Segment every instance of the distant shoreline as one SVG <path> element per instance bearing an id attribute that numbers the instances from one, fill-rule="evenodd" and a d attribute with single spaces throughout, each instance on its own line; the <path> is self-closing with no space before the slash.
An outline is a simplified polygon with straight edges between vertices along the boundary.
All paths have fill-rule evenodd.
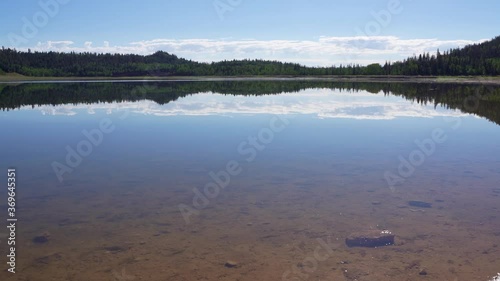
<path id="1" fill-rule="evenodd" d="M 145 77 L 53 77 L 31 77 L 19 75 L 8 75 L 0 75 L 0 84 L 40 83 L 49 83 L 96 82 L 151 82 L 174 81 L 296 81 L 300 80 L 307 81 L 355 82 L 393 83 L 447 83 L 470 84 L 479 84 L 500 85 L 500 77 L 496 76 L 495 77 L 459 76 L 372 76 L 278 76 L 180 76 L 158 77 L 147 76 Z"/>

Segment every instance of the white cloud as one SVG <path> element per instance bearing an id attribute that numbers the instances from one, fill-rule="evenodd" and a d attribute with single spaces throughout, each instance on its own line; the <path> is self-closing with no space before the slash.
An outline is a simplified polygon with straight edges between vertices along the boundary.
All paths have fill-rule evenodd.
<path id="1" fill-rule="evenodd" d="M 367 64 L 377 62 L 382 63 L 388 60 L 399 60 L 412 55 L 427 52 L 434 53 L 438 48 L 442 50 L 486 41 L 458 40 L 418 39 L 403 39 L 393 36 L 378 36 L 332 37 L 324 36 L 316 40 L 256 40 L 250 39 L 240 40 L 222 39 L 218 40 L 214 39 L 158 39 L 132 42 L 126 45 L 113 45 L 106 40 L 99 46 L 87 41 L 81 47 L 70 41 L 55 41 L 39 42 L 32 50 L 43 51 L 117 53 L 130 53 L 146 55 L 161 50 L 189 59 L 206 62 L 218 61 L 226 59 L 262 59 L 295 62 L 311 66 L 319 65 L 324 66 L 343 63 L 354 63 Z"/>
<path id="2" fill-rule="evenodd" d="M 375 95 L 364 91 L 353 93 L 340 92 L 337 90 L 309 89 L 296 93 L 291 93 L 280 95 L 270 95 L 265 97 L 239 96 L 230 96 L 208 93 L 194 95 L 185 97 L 164 105 L 160 105 L 152 101 L 146 100 L 135 102 L 111 103 L 103 103 L 88 105 L 81 104 L 77 105 L 42 106 L 38 108 L 44 115 L 73 115 L 85 113 L 94 114 L 99 110 L 111 114 L 126 111 L 136 114 L 158 116 L 202 116 L 209 115 L 226 116 L 266 114 L 309 115 L 319 118 L 334 118 L 387 120 L 405 117 L 424 118 L 469 116 L 458 111 L 441 108 L 435 109 L 433 103 L 426 106 L 397 97 L 388 97 L 382 94 Z M 30 105 L 23 109 L 31 110 Z"/>

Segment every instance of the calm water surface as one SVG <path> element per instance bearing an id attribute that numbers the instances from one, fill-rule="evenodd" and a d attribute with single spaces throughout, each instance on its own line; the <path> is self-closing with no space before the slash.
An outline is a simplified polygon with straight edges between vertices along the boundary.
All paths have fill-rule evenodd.
<path id="1" fill-rule="evenodd" d="M 13 166 L 17 169 L 18 241 L 17 273 L 14 277 L 4 272 L 2 280 L 464 280 L 488 280 L 500 270 L 500 211 L 499 207 L 500 185 L 500 89 L 493 87 L 434 84 L 342 84 L 319 82 L 260 82 L 71 83 L 0 86 L 0 107 L 2 182 L 6 183 L 6 169 Z M 388 230 L 396 235 L 396 245 L 378 248 L 348 248 L 343 240 L 352 233 L 374 229 Z M 414 200 L 432 203 L 432 208 L 418 208 L 407 203 Z M 4 229 L 0 234 L 2 252 L 7 253 L 7 234 Z M 48 243 L 34 243 L 33 237 L 48 236 Z M 1 206 L 6 209 L 5 195 Z"/>

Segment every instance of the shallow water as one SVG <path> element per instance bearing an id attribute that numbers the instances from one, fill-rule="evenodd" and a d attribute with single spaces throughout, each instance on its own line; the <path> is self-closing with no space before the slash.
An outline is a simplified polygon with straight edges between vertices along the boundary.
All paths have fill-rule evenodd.
<path id="1" fill-rule="evenodd" d="M 464 280 L 488 280 L 500 270 L 500 211 L 498 204 L 500 194 L 499 89 L 493 87 L 427 84 L 362 84 L 299 82 L 218 82 L 205 82 L 34 84 L 0 87 L 0 124 L 2 128 L 2 169 L 16 167 L 18 215 L 16 275 L 0 272 L 2 280 Z M 343 240 L 352 233 L 371 229 L 389 230 L 397 236 L 395 245 L 378 248 L 348 248 Z M 32 239 L 43 233 L 51 233 L 47 243 L 34 243 Z M 407 204 L 413 200 L 431 203 L 431 208 L 419 208 Z M 1 251 L 7 253 L 6 230 L 0 231 Z M 225 266 L 229 260 L 238 264 L 234 267 Z M 7 182 L 6 173 L 2 172 L 1 182 Z M 2 254 L 3 265 L 8 259 Z"/>

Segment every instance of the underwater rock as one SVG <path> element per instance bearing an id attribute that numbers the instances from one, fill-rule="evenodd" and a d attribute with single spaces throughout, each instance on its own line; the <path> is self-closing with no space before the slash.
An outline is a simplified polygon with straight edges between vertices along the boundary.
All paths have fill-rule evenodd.
<path id="1" fill-rule="evenodd" d="M 372 247 L 370 248 L 392 245 L 394 244 L 395 235 L 390 232 L 391 231 L 386 230 L 380 231 L 382 230 L 371 230 L 365 232 L 355 233 L 346 238 L 346 243 L 348 247 Z"/>
<path id="2" fill-rule="evenodd" d="M 121 252 L 128 250 L 127 249 L 121 246 L 110 246 L 106 247 L 103 247 L 103 251 L 104 250 L 107 252 L 114 254 Z"/>
<path id="3" fill-rule="evenodd" d="M 410 206 L 424 208 L 432 208 L 432 204 L 430 203 L 425 202 L 421 201 L 409 201 L 408 203 Z"/>
<path id="4" fill-rule="evenodd" d="M 490 281 L 500 281 L 500 273 L 498 273 L 497 276 L 493 276 L 493 279 Z"/>
<path id="5" fill-rule="evenodd" d="M 48 242 L 50 237 L 50 234 L 47 232 L 46 232 L 41 235 L 37 236 L 36 236 L 31 240 L 36 244 L 43 244 Z"/>
<path id="6" fill-rule="evenodd" d="M 230 260 L 229 260 L 223 265 L 227 268 L 234 268 L 238 266 L 238 263 L 234 261 Z"/>

